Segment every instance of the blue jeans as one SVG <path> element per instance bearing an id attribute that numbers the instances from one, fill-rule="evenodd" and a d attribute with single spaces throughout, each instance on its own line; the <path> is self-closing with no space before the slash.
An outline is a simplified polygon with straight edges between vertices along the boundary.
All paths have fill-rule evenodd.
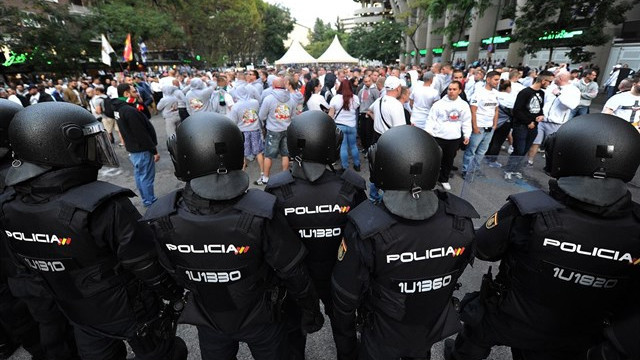
<path id="1" fill-rule="evenodd" d="M 357 130 L 355 127 L 351 127 L 337 123 L 337 127 L 342 131 L 343 135 L 343 139 L 340 150 L 341 165 L 346 170 L 349 166 L 348 158 L 350 152 L 353 160 L 354 166 L 360 167 L 360 162 L 359 153 L 356 142 L 356 138 Z"/>
<path id="2" fill-rule="evenodd" d="M 369 200 L 375 203 L 382 201 L 383 195 L 384 194 L 380 194 L 380 189 L 378 189 L 376 185 L 372 182 L 370 183 L 369 192 Z"/>
<path id="3" fill-rule="evenodd" d="M 615 94 L 617 90 L 617 87 L 615 86 L 606 86 L 605 88 L 606 96 L 606 100 L 607 100 Z"/>
<path id="4" fill-rule="evenodd" d="M 586 106 L 580 105 L 578 106 L 570 112 L 569 120 L 575 117 L 583 115 L 589 114 L 589 106 Z"/>
<path id="5" fill-rule="evenodd" d="M 515 172 L 520 170 L 524 157 L 527 153 L 537 135 L 537 126 L 530 130 L 527 125 L 517 124 L 512 127 L 512 131 L 514 152 L 510 155 L 506 171 Z"/>
<path id="6" fill-rule="evenodd" d="M 489 147 L 494 131 L 485 132 L 484 128 L 479 128 L 480 132 L 479 134 L 472 133 L 470 137 L 469 143 L 463 157 L 463 161 L 462 172 L 466 172 L 471 169 L 471 165 L 472 159 L 474 162 L 473 169 L 479 169 L 480 162 L 484 156 L 486 152 Z"/>
<path id="7" fill-rule="evenodd" d="M 129 156 L 134 168 L 134 176 L 136 184 L 145 207 L 148 207 L 154 203 L 157 199 L 154 195 L 155 164 L 154 160 L 154 156 L 149 150 L 144 152 L 130 153 Z"/>

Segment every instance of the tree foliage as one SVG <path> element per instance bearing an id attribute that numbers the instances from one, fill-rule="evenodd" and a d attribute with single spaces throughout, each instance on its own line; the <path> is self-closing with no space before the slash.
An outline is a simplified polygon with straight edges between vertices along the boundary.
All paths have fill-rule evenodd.
<path id="1" fill-rule="evenodd" d="M 324 23 L 321 19 L 317 18 L 316 19 L 313 30 L 309 37 L 310 43 L 306 48 L 307 52 L 314 57 L 317 58 L 325 52 L 330 45 L 336 35 L 337 35 L 343 47 L 347 48 L 350 41 L 350 36 L 346 33 L 342 27 L 337 24 L 335 30 L 330 23 Z"/>
<path id="2" fill-rule="evenodd" d="M 575 62 L 586 62 L 591 60 L 595 53 L 585 50 L 585 46 L 601 46 L 612 39 L 603 31 L 609 23 L 615 25 L 623 23 L 625 13 L 631 9 L 634 5 L 640 3 L 640 0 L 625 0 L 621 1 L 599 0 L 565 0 L 561 4 L 540 0 L 527 0 L 526 4 L 519 10 L 519 14 L 515 20 L 516 26 L 511 39 L 522 43 L 521 56 L 526 53 L 533 54 L 543 49 L 550 49 L 550 60 L 555 47 L 569 47 L 570 51 L 566 54 Z M 559 38 L 563 31 L 568 32 L 582 29 L 583 34 L 565 39 Z"/>
<path id="3" fill-rule="evenodd" d="M 13 55 L 25 61 L 23 65 L 33 69 L 66 72 L 81 69 L 81 64 L 87 62 L 91 58 L 96 58 L 100 55 L 99 44 L 91 41 L 96 39 L 95 32 L 90 30 L 95 22 L 96 18 L 90 15 L 82 16 L 70 15 L 67 7 L 56 6 L 40 1 L 28 0 L 19 8 L 4 5 L 0 5 L 0 39 L 11 51 Z"/>
<path id="4" fill-rule="evenodd" d="M 279 5 L 275 5 L 264 3 L 264 8 L 262 9 L 263 19 L 262 25 L 263 27 L 261 46 L 261 55 L 266 58 L 271 62 L 276 60 L 283 56 L 286 51 L 284 44 L 284 40 L 286 40 L 288 35 L 294 28 L 294 21 L 291 16 L 289 9 L 283 7 Z"/>
<path id="5" fill-rule="evenodd" d="M 374 60 L 378 60 L 387 63 L 393 63 L 402 49 L 402 41 L 404 26 L 398 22 L 390 20 L 376 23 L 371 26 L 359 26 L 354 29 L 350 35 L 350 39 L 346 47 L 347 51 L 353 56 L 363 59 Z"/>
<path id="6" fill-rule="evenodd" d="M 166 12 L 154 2 L 149 0 L 142 1 L 111 1 L 99 5 L 93 10 L 98 20 L 89 30 L 94 32 L 96 37 L 101 33 L 108 35 L 108 39 L 112 39 L 111 44 L 118 55 L 118 60 L 122 61 L 121 57 L 124 47 L 124 38 L 131 33 L 132 45 L 136 54 L 139 40 L 144 41 L 149 49 L 169 49 L 181 47 L 184 43 L 184 31 L 174 20 L 170 14 Z"/>
<path id="7" fill-rule="evenodd" d="M 482 17 L 487 8 L 492 5 L 492 0 L 415 0 L 409 2 L 409 9 L 402 16 L 406 17 L 411 15 L 415 10 L 420 9 L 422 16 L 418 18 L 412 26 L 408 26 L 403 30 L 410 38 L 413 42 L 415 48 L 417 48 L 415 41 L 415 35 L 418 27 L 427 21 L 430 17 L 434 19 L 443 19 L 448 14 L 448 21 L 446 26 L 444 25 L 433 30 L 433 32 L 445 35 L 449 38 L 450 44 L 443 44 L 450 47 L 452 43 L 461 39 L 464 34 L 471 26 L 475 18 Z"/>
<path id="8" fill-rule="evenodd" d="M 69 6 L 38 0 L 25 0 L 25 4 L 19 7 L 11 7 L 0 2 L 0 39 L 18 55 L 25 54 L 36 70 L 79 71 L 82 63 L 100 60 L 100 33 L 106 34 L 120 61 L 126 35 L 131 34 L 134 54 L 139 54 L 138 43 L 142 39 L 150 50 L 176 50 L 199 55 L 211 64 L 220 66 L 231 63 L 259 62 L 264 57 L 274 61 L 285 53 L 283 41 L 293 29 L 293 22 L 289 10 L 280 6 L 268 4 L 263 0 L 96 0 L 88 13 L 81 15 L 69 13 Z"/>

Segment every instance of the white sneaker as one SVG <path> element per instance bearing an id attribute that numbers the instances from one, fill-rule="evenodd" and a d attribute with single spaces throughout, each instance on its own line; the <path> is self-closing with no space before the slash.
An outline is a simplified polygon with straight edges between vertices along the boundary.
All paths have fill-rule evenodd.
<path id="1" fill-rule="evenodd" d="M 514 150 L 513 146 L 509 146 L 509 147 L 507 151 L 508 154 L 512 154 Z"/>
<path id="2" fill-rule="evenodd" d="M 451 186 L 450 183 L 446 182 L 445 182 L 441 183 L 441 184 L 444 190 L 449 191 L 451 190 Z"/>

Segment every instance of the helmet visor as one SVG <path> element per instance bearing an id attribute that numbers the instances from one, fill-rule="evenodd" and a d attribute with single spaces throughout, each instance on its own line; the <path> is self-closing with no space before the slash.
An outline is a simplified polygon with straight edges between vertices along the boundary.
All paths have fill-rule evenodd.
<path id="1" fill-rule="evenodd" d="M 110 167 L 119 167 L 119 160 L 110 142 L 108 133 L 106 131 L 102 123 L 97 122 L 83 128 L 83 132 L 87 142 L 87 158 L 89 161 Z"/>

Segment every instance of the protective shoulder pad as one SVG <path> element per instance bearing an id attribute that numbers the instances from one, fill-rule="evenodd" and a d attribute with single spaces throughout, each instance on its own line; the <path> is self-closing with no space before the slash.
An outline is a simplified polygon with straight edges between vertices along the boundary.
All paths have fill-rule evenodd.
<path id="1" fill-rule="evenodd" d="M 283 171 L 269 178 L 269 180 L 265 189 L 272 189 L 280 187 L 295 182 L 295 180 L 292 175 L 291 172 L 287 171 Z"/>
<path id="2" fill-rule="evenodd" d="M 116 195 L 121 194 L 129 197 L 133 197 L 136 195 L 129 189 L 123 188 L 106 182 L 96 181 L 73 188 L 65 193 L 63 197 L 64 202 L 73 207 L 89 212 L 94 211 L 100 204 Z"/>
<path id="3" fill-rule="evenodd" d="M 466 218 L 480 218 L 480 216 L 475 209 L 470 203 L 463 199 L 457 196 L 447 192 L 436 190 L 436 193 L 439 199 L 444 202 L 445 206 L 445 211 L 447 214 Z"/>
<path id="4" fill-rule="evenodd" d="M 362 190 L 366 189 L 366 183 L 365 179 L 360 176 L 359 174 L 354 171 L 350 169 L 346 169 L 341 176 L 341 180 L 342 179 L 346 182 L 351 184 L 356 188 Z"/>
<path id="5" fill-rule="evenodd" d="M 148 208 L 144 215 L 139 221 L 149 221 L 161 218 L 173 214 L 176 210 L 176 204 L 179 196 L 182 192 L 182 189 L 178 189 L 160 198 Z"/>
<path id="6" fill-rule="evenodd" d="M 348 213 L 348 217 L 356 227 L 361 238 L 363 239 L 368 238 L 380 232 L 389 228 L 396 223 L 395 219 L 388 213 L 381 208 L 373 204 L 369 201 L 365 201 Z"/>
<path id="7" fill-rule="evenodd" d="M 275 203 L 277 198 L 273 195 L 257 189 L 251 189 L 244 195 L 240 201 L 234 205 L 234 208 L 244 212 L 250 214 L 260 217 L 271 219 L 273 216 Z"/>
<path id="8" fill-rule="evenodd" d="M 510 195 L 507 199 L 515 204 L 519 211 L 523 215 L 528 215 L 536 213 L 545 212 L 565 208 L 565 206 L 558 202 L 542 190 L 536 190 L 534 191 L 526 192 Z"/>

